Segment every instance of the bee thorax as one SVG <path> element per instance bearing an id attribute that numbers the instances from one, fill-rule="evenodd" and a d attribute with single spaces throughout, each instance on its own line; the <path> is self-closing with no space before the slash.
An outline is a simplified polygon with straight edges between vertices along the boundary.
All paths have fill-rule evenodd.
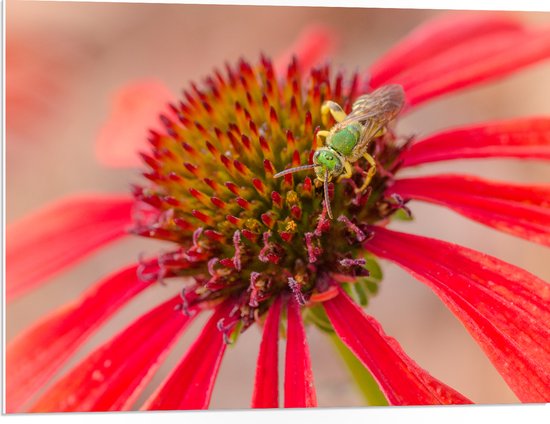
<path id="1" fill-rule="evenodd" d="M 361 134 L 361 125 L 357 123 L 358 124 L 350 124 L 343 128 L 338 130 L 334 133 L 330 139 L 329 146 L 346 157 L 350 156 L 357 145 L 359 141 Z"/>

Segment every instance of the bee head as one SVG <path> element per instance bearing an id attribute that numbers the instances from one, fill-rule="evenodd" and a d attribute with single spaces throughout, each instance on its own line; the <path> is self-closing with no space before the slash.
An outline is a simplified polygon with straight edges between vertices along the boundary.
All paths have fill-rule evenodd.
<path id="1" fill-rule="evenodd" d="M 340 175 L 343 171 L 344 167 L 343 160 L 339 154 L 333 150 L 328 148 L 319 148 L 315 153 L 313 157 L 313 161 L 316 166 L 315 171 L 318 179 L 325 182 L 325 171 L 328 171 L 328 178 L 329 180 L 333 177 Z"/>

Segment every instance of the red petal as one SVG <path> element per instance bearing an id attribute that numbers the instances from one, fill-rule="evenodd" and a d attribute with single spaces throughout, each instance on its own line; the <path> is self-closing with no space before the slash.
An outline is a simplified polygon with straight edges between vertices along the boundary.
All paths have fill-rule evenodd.
<path id="1" fill-rule="evenodd" d="M 147 384 L 161 364 L 177 337 L 192 321 L 196 314 L 188 316 L 175 309 L 181 304 L 182 298 L 178 295 L 145 314 L 112 339 L 98 348 L 69 373 L 59 381 L 34 405 L 31 412 L 105 411 L 128 410 Z"/>
<path id="2" fill-rule="evenodd" d="M 542 244 L 550 246 L 550 186 L 531 186 L 492 182 L 469 176 L 453 175 L 441 175 L 437 176 L 402 179 L 398 180 L 388 189 L 388 194 L 396 193 L 405 199 L 416 199 L 446 206 L 472 219 L 499 230 Z"/>
<path id="3" fill-rule="evenodd" d="M 464 45 L 460 45 L 411 70 L 396 77 L 395 81 L 402 85 L 406 93 L 407 100 L 409 105 L 416 105 L 441 95 L 469 86 L 501 77 L 527 66 L 550 57 L 550 32 L 533 32 L 528 33 L 518 32 L 510 32 L 488 36 Z"/>
<path id="4" fill-rule="evenodd" d="M 519 399 L 524 402 L 544 402 L 550 400 L 550 327 L 550 285 L 524 270 L 479 252 L 441 241 L 392 231 L 373 226 L 374 236 L 364 247 L 379 257 L 393 261 L 430 287 L 462 322 L 482 348 Z"/>
<path id="5" fill-rule="evenodd" d="M 316 407 L 317 403 L 309 351 L 304 327 L 299 306 L 293 297 L 288 302 L 287 314 L 288 318 L 285 373 L 284 389 L 285 391 L 284 408 L 293 408 Z"/>
<path id="6" fill-rule="evenodd" d="M 6 295 L 8 300 L 23 294 L 70 265 L 74 264 L 99 248 L 125 235 L 125 228 L 131 221 L 131 209 L 133 202 L 131 198 L 123 196 L 89 195 L 85 196 L 75 196 L 60 200 L 10 225 L 7 230 L 6 272 L 7 276 Z"/>
<path id="7" fill-rule="evenodd" d="M 139 281 L 136 274 L 138 266 L 131 266 L 111 275 L 89 289 L 78 299 L 55 311 L 21 334 L 8 345 L 6 359 L 6 381 L 7 409 L 11 412 L 19 411 L 24 403 L 56 372 L 100 325 L 126 303 L 151 284 Z"/>
<path id="8" fill-rule="evenodd" d="M 286 51 L 279 55 L 275 61 L 274 67 L 277 75 L 285 75 L 288 65 L 291 61 L 293 56 L 297 56 L 298 66 L 301 72 L 306 73 L 313 67 L 329 56 L 335 49 L 338 44 L 336 34 L 330 29 L 324 26 L 318 25 L 313 25 L 306 28 L 299 34 L 298 38 Z"/>
<path id="9" fill-rule="evenodd" d="M 257 363 L 256 375 L 251 407 L 254 408 L 278 408 L 279 404 L 278 387 L 278 352 L 279 330 L 281 307 L 282 303 L 279 296 L 270 308 L 265 323 L 262 340 L 260 347 Z"/>
<path id="10" fill-rule="evenodd" d="M 373 87 L 378 87 L 386 83 L 393 77 L 413 68 L 460 44 L 466 45 L 474 40 L 478 40 L 487 35 L 517 31 L 521 29 L 520 23 L 507 16 L 491 14 L 464 14 L 457 16 L 444 15 L 429 22 L 419 27 L 372 65 L 370 71 L 371 79 L 369 84 Z"/>
<path id="11" fill-rule="evenodd" d="M 219 306 L 206 324 L 201 333 L 178 366 L 142 406 L 141 410 L 173 410 L 204 409 L 208 407 L 216 378 L 227 345 L 224 339 L 224 333 L 217 328 L 221 319 L 227 321 L 230 312 L 234 305 L 231 301 L 227 301 Z"/>
<path id="12" fill-rule="evenodd" d="M 472 158 L 500 157 L 532 158 L 550 160 L 550 118 L 541 117 L 539 118 L 528 118 L 480 124 L 473 126 L 458 128 L 439 133 L 414 143 L 408 150 L 403 153 L 402 158 L 404 167 L 431 162 L 455 159 Z"/>
<path id="13" fill-rule="evenodd" d="M 148 129 L 158 127 L 160 123 L 159 116 L 162 113 L 174 119 L 174 114 L 167 105 L 174 100 L 174 96 L 164 83 L 155 79 L 145 79 L 131 82 L 119 88 L 112 96 L 110 114 L 102 128 L 100 129 L 96 143 L 96 156 L 103 165 L 114 167 L 136 167 L 142 164 L 138 151 L 150 149 L 147 142 Z"/>
<path id="14" fill-rule="evenodd" d="M 386 335 L 377 321 L 363 312 L 363 310 L 350 299 L 341 288 L 338 296 L 323 303 L 328 316 L 336 332 L 341 339 L 356 356 L 371 372 L 391 405 L 463 404 L 471 402 L 458 392 L 433 377 L 414 362 L 402 349 L 396 340 Z"/>

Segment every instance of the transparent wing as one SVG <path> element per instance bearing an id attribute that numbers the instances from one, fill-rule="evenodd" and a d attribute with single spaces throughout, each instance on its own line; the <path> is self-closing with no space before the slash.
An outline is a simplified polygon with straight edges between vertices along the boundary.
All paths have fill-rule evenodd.
<path id="1" fill-rule="evenodd" d="M 373 120 L 370 120 L 365 123 L 363 133 L 361 138 L 357 144 L 354 148 L 349 158 L 350 161 L 353 162 L 359 158 L 364 155 L 370 142 L 374 137 L 388 122 L 381 122 Z"/>
<path id="2" fill-rule="evenodd" d="M 400 85 L 393 84 L 381 87 L 373 92 L 359 97 L 353 104 L 351 113 L 340 123 L 342 124 L 356 122 L 374 121 L 378 122 L 383 126 L 388 122 L 395 118 L 403 106 L 405 99 L 404 91 Z"/>

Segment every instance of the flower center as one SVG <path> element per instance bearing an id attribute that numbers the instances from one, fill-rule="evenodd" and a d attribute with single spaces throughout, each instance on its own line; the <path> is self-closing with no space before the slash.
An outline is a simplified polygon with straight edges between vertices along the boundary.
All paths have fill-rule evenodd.
<path id="1" fill-rule="evenodd" d="M 263 58 L 255 69 L 242 60 L 236 69 L 227 67 L 225 75 L 216 71 L 201 89 L 193 83 L 180 104 L 172 106 L 173 117 L 161 116 L 165 129 L 163 134 L 151 132 L 152 154 L 141 154 L 149 169 L 143 174 L 149 181 L 148 186 L 136 186 L 133 193 L 141 206 L 134 230 L 136 234 L 175 242 L 177 249 L 157 259 L 162 276 L 195 276 L 194 285 L 186 290 L 195 290 L 198 300 L 211 300 L 235 296 L 240 306 L 241 319 L 245 326 L 264 313 L 275 297 L 284 292 L 292 294 L 302 303 L 313 301 L 329 289 L 325 275 L 344 281 L 370 275 L 361 244 L 368 238 L 367 225 L 386 219 L 401 206 L 400 199 L 387 199 L 383 191 L 399 165 L 396 160 L 402 147 L 391 130 L 375 138 L 366 149 L 377 161 L 377 173 L 365 190 L 359 190 L 370 166 L 364 158 L 351 164 L 351 178 L 334 178 L 327 186 L 335 220 L 329 220 L 325 206 L 322 182 L 311 169 L 273 179 L 274 174 L 288 168 L 312 163 L 312 156 L 319 147 L 316 132 L 330 129 L 335 123 L 332 119 L 324 126 L 320 108 L 325 100 L 337 102 L 348 113 L 358 93 L 358 78 L 355 74 L 347 83 L 341 73 L 332 78 L 328 66 L 313 70 L 306 80 L 298 70 L 296 62 L 290 64 L 285 80 L 277 80 L 269 60 Z"/>

